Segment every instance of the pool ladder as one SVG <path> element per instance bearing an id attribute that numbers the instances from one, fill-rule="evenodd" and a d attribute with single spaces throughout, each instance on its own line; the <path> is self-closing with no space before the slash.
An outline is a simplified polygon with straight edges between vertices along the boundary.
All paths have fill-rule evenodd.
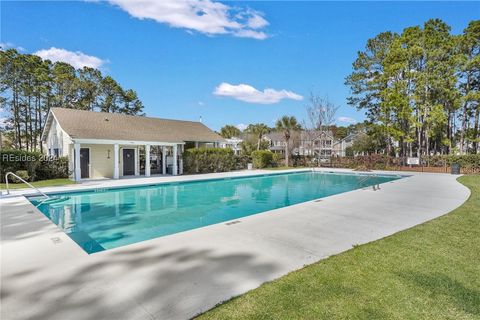
<path id="1" fill-rule="evenodd" d="M 375 177 L 371 175 L 367 175 L 360 179 L 360 180 L 357 185 L 360 186 L 361 186 L 362 183 L 366 182 L 370 179 L 372 179 Z M 381 190 L 380 189 L 380 184 L 378 183 L 372 185 L 373 191 Z"/>
<path id="2" fill-rule="evenodd" d="M 28 185 L 29 187 L 34 189 L 39 193 L 45 197 L 46 197 L 47 200 L 51 198 L 43 192 L 38 189 L 25 180 L 14 173 L 12 172 L 8 172 L 5 176 L 6 187 L 7 191 L 7 195 L 9 195 L 10 194 L 8 177 L 11 175 L 15 177 L 22 182 Z"/>

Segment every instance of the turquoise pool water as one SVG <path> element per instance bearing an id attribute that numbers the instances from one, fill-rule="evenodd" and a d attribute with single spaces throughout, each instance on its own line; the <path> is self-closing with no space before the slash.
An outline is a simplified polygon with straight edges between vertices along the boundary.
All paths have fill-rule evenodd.
<path id="1" fill-rule="evenodd" d="M 29 200 L 46 216 L 88 253 L 92 253 L 205 226 L 251 215 L 372 185 L 383 183 L 401 178 L 400 176 L 374 176 L 368 179 L 363 175 L 304 172 L 280 174 L 162 184 L 155 185 L 54 194 L 51 200 L 46 201 L 41 197 L 30 197 Z"/>

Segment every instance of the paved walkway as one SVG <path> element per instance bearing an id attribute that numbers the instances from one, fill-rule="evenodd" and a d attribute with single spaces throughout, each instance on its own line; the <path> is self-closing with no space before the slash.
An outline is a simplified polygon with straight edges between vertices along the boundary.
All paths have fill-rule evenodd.
<path id="1" fill-rule="evenodd" d="M 270 281 L 308 264 L 349 249 L 354 245 L 370 242 L 411 227 L 449 212 L 462 204 L 469 197 L 469 190 L 456 181 L 457 175 L 423 173 L 384 184 L 378 192 L 370 188 L 353 191 L 239 219 L 240 223 L 229 225 L 222 223 L 88 255 L 36 209 L 22 196 L 1 199 L 1 274 L 2 298 L 1 319 L 47 319 L 51 320 L 80 319 L 187 319 L 212 307 L 218 303 L 257 287 L 266 281 Z M 102 187 L 118 183 L 145 183 L 143 179 L 114 181 L 90 182 Z M 187 179 L 188 177 L 157 177 L 146 181 L 151 183 L 161 179 Z M 212 174 L 195 178 L 218 177 L 226 174 Z M 87 184 L 75 188 L 92 187 Z"/>

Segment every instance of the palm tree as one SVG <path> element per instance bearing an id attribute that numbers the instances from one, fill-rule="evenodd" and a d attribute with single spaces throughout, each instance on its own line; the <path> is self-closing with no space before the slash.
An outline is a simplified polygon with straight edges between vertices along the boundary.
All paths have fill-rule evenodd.
<path id="1" fill-rule="evenodd" d="M 281 119 L 277 120 L 276 125 L 276 129 L 283 132 L 285 140 L 285 155 L 286 165 L 288 168 L 289 164 L 289 144 L 292 132 L 292 131 L 296 131 L 301 129 L 301 127 L 297 120 L 294 116 L 283 116 Z"/>
<path id="2" fill-rule="evenodd" d="M 220 135 L 224 138 L 228 139 L 233 137 L 237 137 L 241 134 L 241 130 L 236 127 L 232 125 L 226 125 L 220 129 Z"/>
<path id="3" fill-rule="evenodd" d="M 257 150 L 260 150 L 260 145 L 263 135 L 269 132 L 269 128 L 266 124 L 262 123 L 257 123 L 259 124 L 251 124 L 247 127 L 247 131 L 252 134 L 257 138 Z"/>

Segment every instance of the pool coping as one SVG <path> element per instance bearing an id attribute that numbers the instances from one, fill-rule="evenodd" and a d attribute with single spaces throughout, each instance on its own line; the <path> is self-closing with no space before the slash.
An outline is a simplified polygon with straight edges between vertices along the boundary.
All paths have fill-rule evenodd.
<path id="1" fill-rule="evenodd" d="M 319 202 L 313 200 L 240 218 L 240 223 L 231 224 L 224 222 L 108 250 L 89 255 L 47 218 L 35 210 L 28 200 L 21 195 L 0 199 L 2 208 L 1 273 L 3 299 L 1 314 L 3 318 L 14 319 L 136 319 L 188 319 L 226 300 L 309 264 L 349 249 L 353 246 L 376 240 L 440 216 L 460 206 L 469 196 L 469 190 L 455 180 L 458 176 L 447 174 L 409 173 L 409 177 L 383 184 L 381 190 L 375 192 L 370 188 L 359 189 L 322 198 Z M 329 169 L 325 171 L 349 171 Z M 219 177 L 225 174 L 214 174 Z"/>
<path id="2" fill-rule="evenodd" d="M 275 171 L 267 170 L 246 170 L 206 174 L 170 176 L 137 177 L 126 179 L 112 179 L 86 180 L 79 184 L 75 184 L 62 186 L 44 187 L 37 188 L 48 195 L 51 195 L 74 192 L 89 192 L 101 189 L 105 189 L 112 190 L 138 187 L 162 185 L 170 185 L 187 183 L 228 179 L 234 179 L 268 175 L 273 175 L 290 174 L 313 171 L 323 173 L 361 175 L 368 176 L 372 175 L 377 176 L 400 176 L 403 178 L 411 176 L 411 172 L 406 173 L 395 171 L 383 171 L 379 170 L 371 171 L 354 171 L 350 169 L 337 169 L 317 167 L 312 168 L 288 169 Z M 10 194 L 1 194 L 0 199 L 22 196 L 30 197 L 41 196 L 41 193 L 26 187 L 25 189 L 15 189 L 10 191 Z M 219 177 L 211 177 L 211 175 L 223 175 Z M 121 184 L 126 182 L 126 186 Z M 234 176 L 229 175 L 234 174 Z"/>
<path id="3" fill-rule="evenodd" d="M 76 195 L 84 193 L 101 193 L 105 192 L 129 189 L 139 189 L 147 187 L 172 186 L 210 182 L 214 182 L 226 180 L 239 180 L 259 177 L 278 176 L 292 175 L 312 172 L 313 173 L 325 175 L 341 175 L 371 177 L 396 178 L 395 180 L 409 177 L 409 175 L 373 173 L 369 172 L 345 172 L 305 170 L 297 171 L 290 170 L 286 172 L 277 172 L 261 174 L 254 174 L 231 177 L 223 177 L 188 180 L 169 182 L 165 182 L 145 184 L 139 184 L 128 186 L 117 186 L 108 188 L 98 188 L 84 189 L 77 191 L 67 191 L 47 192 L 46 194 L 53 197 L 66 194 L 71 195 Z M 358 186 L 354 189 L 325 196 L 321 196 L 308 200 L 276 208 L 253 213 L 240 217 L 225 220 L 163 235 L 159 235 L 151 238 L 126 244 L 111 248 L 106 248 L 94 239 L 87 233 L 83 232 L 67 232 L 57 225 L 57 227 L 73 240 L 77 245 L 89 255 L 130 245 L 140 242 L 147 241 L 157 238 L 169 236 L 177 233 L 188 232 L 195 229 L 206 227 L 212 225 L 226 223 L 226 224 L 254 215 L 267 213 L 281 208 L 293 206 L 307 202 L 316 201 L 338 194 L 351 192 L 359 189 L 373 187 L 370 185 L 366 186 Z M 51 220 L 46 214 L 37 208 L 47 200 L 41 201 L 37 204 L 33 202 L 31 198 L 42 197 L 42 194 L 36 193 L 37 194 L 24 196 L 37 210 Z M 87 238 L 89 243 L 93 244 L 96 248 L 94 251 L 88 250 L 75 240 L 80 234 L 84 239 Z M 378 186 L 392 181 L 386 181 L 374 185 Z"/>
<path id="4" fill-rule="evenodd" d="M 259 177 L 285 175 L 298 174 L 306 172 L 311 172 L 324 174 L 343 175 L 361 176 L 370 177 L 386 177 L 405 178 L 411 175 L 400 175 L 360 172 L 347 172 L 321 171 L 312 171 L 308 170 L 296 171 L 290 171 L 285 172 L 263 173 L 229 177 L 207 178 L 176 181 L 169 181 L 153 183 L 143 183 L 125 186 L 119 186 L 96 188 L 89 188 L 77 190 L 48 191 L 44 193 L 49 196 L 59 195 L 69 193 L 78 193 L 99 192 L 148 187 L 163 186 L 168 186 L 172 185 L 174 186 L 186 184 L 217 181 L 228 180 L 246 179 L 250 178 Z M 33 197 L 40 197 L 43 195 L 37 192 L 37 193 L 22 195 L 28 198 Z"/>

